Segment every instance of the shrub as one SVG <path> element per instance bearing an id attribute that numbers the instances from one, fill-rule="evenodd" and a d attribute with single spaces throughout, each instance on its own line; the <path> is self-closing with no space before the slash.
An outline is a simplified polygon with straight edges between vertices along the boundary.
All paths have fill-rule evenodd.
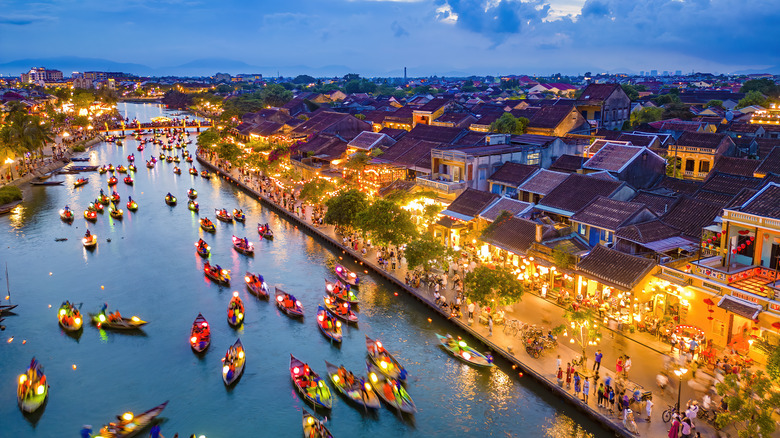
<path id="1" fill-rule="evenodd" d="M 0 188 L 0 205 L 2 205 L 16 201 L 22 200 L 22 191 L 17 187 L 8 185 Z"/>

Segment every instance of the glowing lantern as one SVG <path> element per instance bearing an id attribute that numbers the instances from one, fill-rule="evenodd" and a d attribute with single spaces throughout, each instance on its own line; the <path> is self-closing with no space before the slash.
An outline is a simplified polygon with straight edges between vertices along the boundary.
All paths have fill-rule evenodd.
<path id="1" fill-rule="evenodd" d="M 127 412 L 122 415 L 122 418 L 126 421 L 130 421 L 133 419 L 133 415 L 131 412 Z"/>
<path id="2" fill-rule="evenodd" d="M 197 341 L 197 337 L 193 336 L 193 338 L 192 336 L 190 340 L 191 342 L 191 343 L 195 344 Z"/>
<path id="3" fill-rule="evenodd" d="M 37 391 L 36 391 L 38 395 L 42 395 L 43 394 L 45 389 L 44 385 L 40 385 L 37 387 Z"/>

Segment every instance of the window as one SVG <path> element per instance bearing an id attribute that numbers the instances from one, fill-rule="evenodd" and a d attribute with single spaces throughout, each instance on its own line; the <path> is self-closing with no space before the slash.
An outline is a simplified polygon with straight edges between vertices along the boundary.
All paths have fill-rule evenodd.
<path id="1" fill-rule="evenodd" d="M 478 179 L 481 180 L 485 180 L 486 178 L 486 169 L 482 168 L 478 169 Z"/>
<path id="2" fill-rule="evenodd" d="M 700 163 L 700 172 L 709 172 L 710 170 L 710 162 L 708 161 L 703 161 L 701 162 Z"/>
<path id="3" fill-rule="evenodd" d="M 531 165 L 538 165 L 540 161 L 540 153 L 538 152 L 533 152 L 535 153 L 531 153 L 527 154 L 526 164 Z"/>
<path id="4" fill-rule="evenodd" d="M 582 223 L 578 223 L 577 226 L 577 231 L 580 235 L 585 236 L 587 228 L 586 225 Z"/>

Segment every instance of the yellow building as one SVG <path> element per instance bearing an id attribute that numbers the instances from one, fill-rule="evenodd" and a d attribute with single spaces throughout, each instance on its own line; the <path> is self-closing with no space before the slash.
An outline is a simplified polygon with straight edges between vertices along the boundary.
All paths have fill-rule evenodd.
<path id="1" fill-rule="evenodd" d="M 674 157 L 680 161 L 682 174 L 672 176 L 686 179 L 703 180 L 709 175 L 718 157 L 731 154 L 735 148 L 735 144 L 731 138 L 725 134 L 685 131 L 674 144 L 669 146 L 669 157 Z"/>

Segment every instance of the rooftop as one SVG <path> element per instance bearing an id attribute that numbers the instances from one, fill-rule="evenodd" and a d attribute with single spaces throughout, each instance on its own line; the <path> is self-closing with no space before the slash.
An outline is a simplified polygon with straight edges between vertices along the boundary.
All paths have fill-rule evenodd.
<path id="1" fill-rule="evenodd" d="M 585 273 L 587 277 L 595 279 L 609 286 L 616 287 L 623 290 L 631 290 L 638 283 L 655 267 L 656 263 L 652 260 L 630 255 L 598 245 L 588 255 L 583 258 L 577 266 L 578 271 Z"/>
<path id="2" fill-rule="evenodd" d="M 776 219 L 780 219 L 780 184 L 771 182 L 738 208 L 741 212 L 758 216 Z"/>
<path id="3" fill-rule="evenodd" d="M 535 222 L 525 219 L 513 217 L 496 225 L 494 229 L 482 236 L 480 240 L 507 251 L 517 254 L 524 254 L 531 246 L 535 242 L 537 225 Z"/>
<path id="4" fill-rule="evenodd" d="M 608 197 L 618 190 L 623 184 L 622 182 L 590 177 L 580 174 L 571 174 L 540 201 L 540 206 L 549 207 L 567 212 L 571 214 L 578 211 L 599 195 Z"/>
<path id="5" fill-rule="evenodd" d="M 607 143 L 600 150 L 583 165 L 584 168 L 620 172 L 631 162 L 643 153 L 652 153 L 646 148 L 642 147 L 630 146 L 612 143 Z"/>
<path id="6" fill-rule="evenodd" d="M 569 174 L 542 169 L 530 177 L 523 183 L 519 186 L 518 190 L 540 195 L 545 196 L 548 194 L 569 176 Z"/>
<path id="7" fill-rule="evenodd" d="M 495 173 L 488 178 L 489 181 L 497 182 L 514 187 L 518 187 L 532 175 L 539 170 L 539 167 L 518 163 L 510 162 L 506 162 L 494 172 Z"/>
<path id="8" fill-rule="evenodd" d="M 681 134 L 676 143 L 680 146 L 701 148 L 710 149 L 717 149 L 723 140 L 728 137 L 726 134 L 722 134 L 701 132 L 694 132 L 686 131 Z"/>
<path id="9" fill-rule="evenodd" d="M 503 197 L 481 213 L 479 217 L 492 222 L 496 220 L 496 219 L 502 211 L 506 211 L 510 213 L 514 216 L 525 212 L 529 210 L 533 207 L 533 204 L 516 200 L 508 197 Z"/>
<path id="10" fill-rule="evenodd" d="M 602 196 L 597 196 L 594 200 L 571 216 L 570 220 L 603 229 L 610 230 L 615 230 L 633 218 L 642 211 L 647 209 L 644 204 L 615 200 Z"/>
<path id="11" fill-rule="evenodd" d="M 486 208 L 499 197 L 499 195 L 470 188 L 468 188 L 463 192 L 441 213 L 448 216 L 448 212 L 452 212 L 461 215 L 473 218 L 477 216 Z"/>

